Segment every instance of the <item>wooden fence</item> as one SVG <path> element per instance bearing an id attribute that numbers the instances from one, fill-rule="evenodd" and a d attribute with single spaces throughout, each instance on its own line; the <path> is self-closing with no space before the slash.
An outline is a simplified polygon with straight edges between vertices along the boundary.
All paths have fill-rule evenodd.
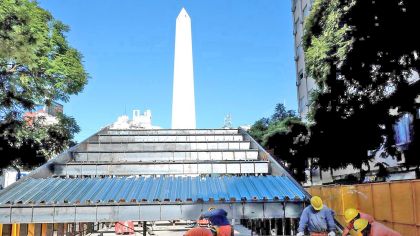
<path id="1" fill-rule="evenodd" d="M 344 225 L 344 213 L 345 209 L 352 207 L 371 215 L 378 221 L 399 232 L 403 235 L 412 236 L 420 236 L 420 180 L 412 180 L 408 181 L 403 181 L 380 183 L 376 183 L 352 185 L 313 186 L 305 189 L 312 195 L 318 195 L 323 199 L 324 203 L 335 211 L 337 220 Z"/>

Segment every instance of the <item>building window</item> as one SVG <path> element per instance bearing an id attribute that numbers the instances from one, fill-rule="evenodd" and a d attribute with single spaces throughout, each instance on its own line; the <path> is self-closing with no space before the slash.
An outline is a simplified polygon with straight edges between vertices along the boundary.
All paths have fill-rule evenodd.
<path id="1" fill-rule="evenodd" d="M 302 113 L 305 109 L 305 97 L 303 96 L 299 98 L 299 112 Z"/>
<path id="2" fill-rule="evenodd" d="M 303 70 L 300 70 L 298 74 L 298 77 L 296 82 L 296 86 L 300 86 L 301 83 L 303 78 Z"/>
<path id="3" fill-rule="evenodd" d="M 300 70 L 299 73 L 299 80 L 301 81 L 304 77 L 304 75 L 303 70 Z"/>
<path id="4" fill-rule="evenodd" d="M 296 8 L 296 1 L 298 0 L 292 0 L 292 12 L 294 12 Z"/>
<path id="5" fill-rule="evenodd" d="M 398 122 L 394 125 L 395 139 L 396 144 L 400 146 L 403 145 L 407 144 L 411 142 L 411 127 L 412 121 L 413 123 L 412 117 L 410 114 L 406 114 L 402 116 Z"/>
<path id="6" fill-rule="evenodd" d="M 307 19 L 305 18 L 309 15 L 310 9 L 310 8 L 307 3 L 303 9 L 303 19 Z"/>
<path id="7" fill-rule="evenodd" d="M 303 50 L 302 43 L 299 43 L 296 49 L 296 56 L 301 56 L 302 54 L 302 57 L 304 53 Z"/>
<path id="8" fill-rule="evenodd" d="M 299 16 L 294 23 L 294 25 L 293 34 L 296 35 L 297 33 L 299 21 Z"/>

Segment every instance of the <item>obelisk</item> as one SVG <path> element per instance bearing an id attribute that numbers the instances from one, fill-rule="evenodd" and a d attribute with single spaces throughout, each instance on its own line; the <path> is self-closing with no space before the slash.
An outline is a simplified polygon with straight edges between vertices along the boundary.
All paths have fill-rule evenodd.
<path id="1" fill-rule="evenodd" d="M 195 106 L 194 84 L 193 67 L 192 45 L 191 28 L 191 20 L 188 14 L 183 7 L 176 20 L 175 50 L 174 63 L 173 97 L 172 106 L 172 129 L 196 129 Z"/>

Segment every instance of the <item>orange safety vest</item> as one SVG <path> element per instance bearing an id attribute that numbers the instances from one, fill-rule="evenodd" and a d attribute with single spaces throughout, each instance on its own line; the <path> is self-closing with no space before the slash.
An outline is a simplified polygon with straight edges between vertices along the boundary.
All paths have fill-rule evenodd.
<path id="1" fill-rule="evenodd" d="M 186 232 L 185 236 L 213 236 L 212 232 L 209 229 L 200 227 L 196 227 L 196 228 L 191 229 Z"/>
<path id="2" fill-rule="evenodd" d="M 231 225 L 223 225 L 225 226 L 220 226 L 216 227 L 217 236 L 231 236 L 232 234 L 232 229 Z"/>

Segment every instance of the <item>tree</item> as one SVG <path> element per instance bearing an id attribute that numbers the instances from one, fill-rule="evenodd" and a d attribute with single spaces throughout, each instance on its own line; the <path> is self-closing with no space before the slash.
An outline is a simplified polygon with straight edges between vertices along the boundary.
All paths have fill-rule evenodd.
<path id="1" fill-rule="evenodd" d="M 269 123 L 270 125 L 270 120 L 267 118 L 261 118 L 261 119 L 255 122 L 251 127 L 249 131 L 249 133 L 258 143 L 262 143 L 264 134 L 265 134 L 268 129 Z"/>
<path id="2" fill-rule="evenodd" d="M 304 123 L 295 117 L 288 117 L 280 121 L 278 121 L 275 127 L 264 135 L 263 142 L 264 146 L 272 150 L 277 160 L 286 163 L 294 176 L 299 181 L 305 181 L 306 179 L 305 171 L 308 167 L 308 158 L 309 154 L 307 149 L 308 145 L 309 131 Z"/>
<path id="3" fill-rule="evenodd" d="M 420 105 L 414 101 L 420 91 L 420 81 L 415 79 L 420 67 L 420 36 L 412 27 L 412 22 L 418 21 L 417 13 L 420 8 L 420 2 L 416 0 L 390 0 L 386 1 L 368 0 L 315 0 L 312 10 L 305 24 L 304 45 L 307 75 L 315 79 L 318 89 L 314 94 L 310 117 L 314 124 L 311 128 L 310 146 L 314 155 L 318 157 L 322 168 L 343 168 L 350 164 L 357 168 L 368 162 L 381 147 L 389 154 L 395 156 L 399 153 L 395 145 L 393 126 L 402 115 L 409 113 L 415 115 Z M 409 162 L 418 156 L 408 153 Z M 419 138 L 413 138 L 417 143 Z M 416 131 L 415 136 L 420 135 Z M 392 108 L 395 112 L 390 112 Z"/>
<path id="4" fill-rule="evenodd" d="M 271 119 L 263 118 L 255 122 L 251 127 L 249 133 L 253 138 L 267 149 L 272 150 L 275 158 L 280 162 L 285 163 L 297 180 L 302 181 L 306 180 L 305 170 L 308 168 L 307 161 L 309 153 L 307 152 L 308 146 L 309 131 L 306 125 L 297 117 L 294 110 L 286 110 L 284 104 L 278 103 L 275 108 L 274 114 L 273 114 Z"/>
<path id="5" fill-rule="evenodd" d="M 88 76 L 82 64 L 82 55 L 68 44 L 65 34 L 70 28 L 54 18 L 49 12 L 39 7 L 37 2 L 26 0 L 3 0 L 0 4 L 0 143 L 0 169 L 10 165 L 31 166 L 38 165 L 46 161 L 48 154 L 55 153 L 68 145 L 74 133 L 78 131 L 78 127 L 71 117 L 59 117 L 59 124 L 49 127 L 28 127 L 23 119 L 23 112 L 34 109 L 36 104 L 49 104 L 54 100 L 67 102 L 70 95 L 79 93 L 87 82 Z M 47 135 L 41 136 L 42 131 Z"/>
<path id="6" fill-rule="evenodd" d="M 293 110 L 286 110 L 286 108 L 284 104 L 282 103 L 278 103 L 275 107 L 275 111 L 271 118 L 271 119 L 273 122 L 283 120 L 289 117 L 296 117 L 296 112 Z"/>

